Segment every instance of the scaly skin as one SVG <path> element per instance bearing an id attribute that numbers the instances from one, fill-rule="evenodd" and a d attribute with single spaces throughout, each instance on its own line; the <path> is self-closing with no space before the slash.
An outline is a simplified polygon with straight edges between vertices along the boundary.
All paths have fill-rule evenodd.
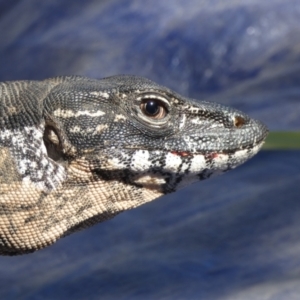
<path id="1" fill-rule="evenodd" d="M 59 77 L 41 81 L 21 81 L 0 83 L 0 126 L 0 254 L 12 255 L 26 253 L 40 249 L 73 232 L 108 219 L 125 210 L 133 208 L 184 187 L 189 184 L 229 170 L 241 164 L 258 152 L 267 134 L 267 129 L 263 124 L 250 118 L 242 112 L 214 103 L 193 101 L 185 98 L 176 93 L 149 80 L 133 76 L 116 76 L 99 80 L 73 76 L 74 77 Z"/>

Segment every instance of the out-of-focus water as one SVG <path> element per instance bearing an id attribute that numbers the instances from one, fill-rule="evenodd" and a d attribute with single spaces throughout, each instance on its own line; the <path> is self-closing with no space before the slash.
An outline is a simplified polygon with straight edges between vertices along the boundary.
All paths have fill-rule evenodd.
<path id="1" fill-rule="evenodd" d="M 33 254 L 19 257 L 0 257 L 0 299 L 298 299 L 300 292 L 300 171 L 299 151 L 266 152 L 259 154 L 249 162 L 226 175 L 193 185 L 181 191 L 122 214 L 113 219 L 61 240 L 53 246 Z M 157 1 L 119 0 L 109 1 L 49 0 L 5 1 L 0 2 L 0 80 L 39 79 L 59 75 L 77 74 L 98 78 L 115 74 L 126 73 L 145 76 L 190 97 L 212 100 L 236 107 L 263 121 L 273 130 L 298 130 L 300 126 L 300 33 L 300 2 L 296 0 L 237 1 L 205 0 L 175 0 Z"/>

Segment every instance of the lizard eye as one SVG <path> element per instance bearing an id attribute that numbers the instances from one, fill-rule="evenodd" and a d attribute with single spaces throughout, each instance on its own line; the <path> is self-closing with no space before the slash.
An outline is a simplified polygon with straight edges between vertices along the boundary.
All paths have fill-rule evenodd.
<path id="1" fill-rule="evenodd" d="M 168 112 L 164 104 L 161 100 L 157 99 L 144 99 L 142 102 L 140 107 L 142 112 L 147 116 L 151 118 L 159 120 L 164 118 Z"/>

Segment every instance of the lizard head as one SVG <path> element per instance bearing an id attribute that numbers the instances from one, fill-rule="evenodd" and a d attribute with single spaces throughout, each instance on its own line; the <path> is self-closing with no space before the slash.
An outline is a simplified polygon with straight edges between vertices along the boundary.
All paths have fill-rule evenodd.
<path id="1" fill-rule="evenodd" d="M 49 145 L 56 143 L 60 147 L 48 152 L 53 159 L 62 161 L 67 160 L 69 164 L 85 165 L 93 175 L 93 178 L 100 178 L 107 181 L 118 180 L 134 186 L 157 190 L 163 194 L 175 191 L 193 182 L 211 177 L 234 168 L 244 162 L 258 152 L 268 132 L 265 126 L 260 122 L 252 119 L 242 112 L 219 104 L 188 99 L 147 79 L 134 76 L 124 75 L 95 80 L 81 78 L 77 81 L 66 82 L 52 91 L 45 101 L 46 117 L 50 130 L 46 139 Z"/>

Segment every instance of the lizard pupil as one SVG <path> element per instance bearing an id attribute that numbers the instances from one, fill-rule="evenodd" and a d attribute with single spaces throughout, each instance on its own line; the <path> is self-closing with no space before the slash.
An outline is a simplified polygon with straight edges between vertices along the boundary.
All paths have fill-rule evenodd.
<path id="1" fill-rule="evenodd" d="M 144 98 L 140 105 L 140 108 L 143 114 L 147 116 L 148 118 L 158 120 L 164 119 L 168 112 L 168 111 L 165 105 L 162 100 L 154 98 L 150 99 L 151 98 L 146 98 L 145 100 Z"/>
<path id="2" fill-rule="evenodd" d="M 158 105 L 157 101 L 153 100 L 150 100 L 146 102 L 145 108 L 145 112 L 150 116 L 155 116 L 159 111 L 159 103 Z"/>

